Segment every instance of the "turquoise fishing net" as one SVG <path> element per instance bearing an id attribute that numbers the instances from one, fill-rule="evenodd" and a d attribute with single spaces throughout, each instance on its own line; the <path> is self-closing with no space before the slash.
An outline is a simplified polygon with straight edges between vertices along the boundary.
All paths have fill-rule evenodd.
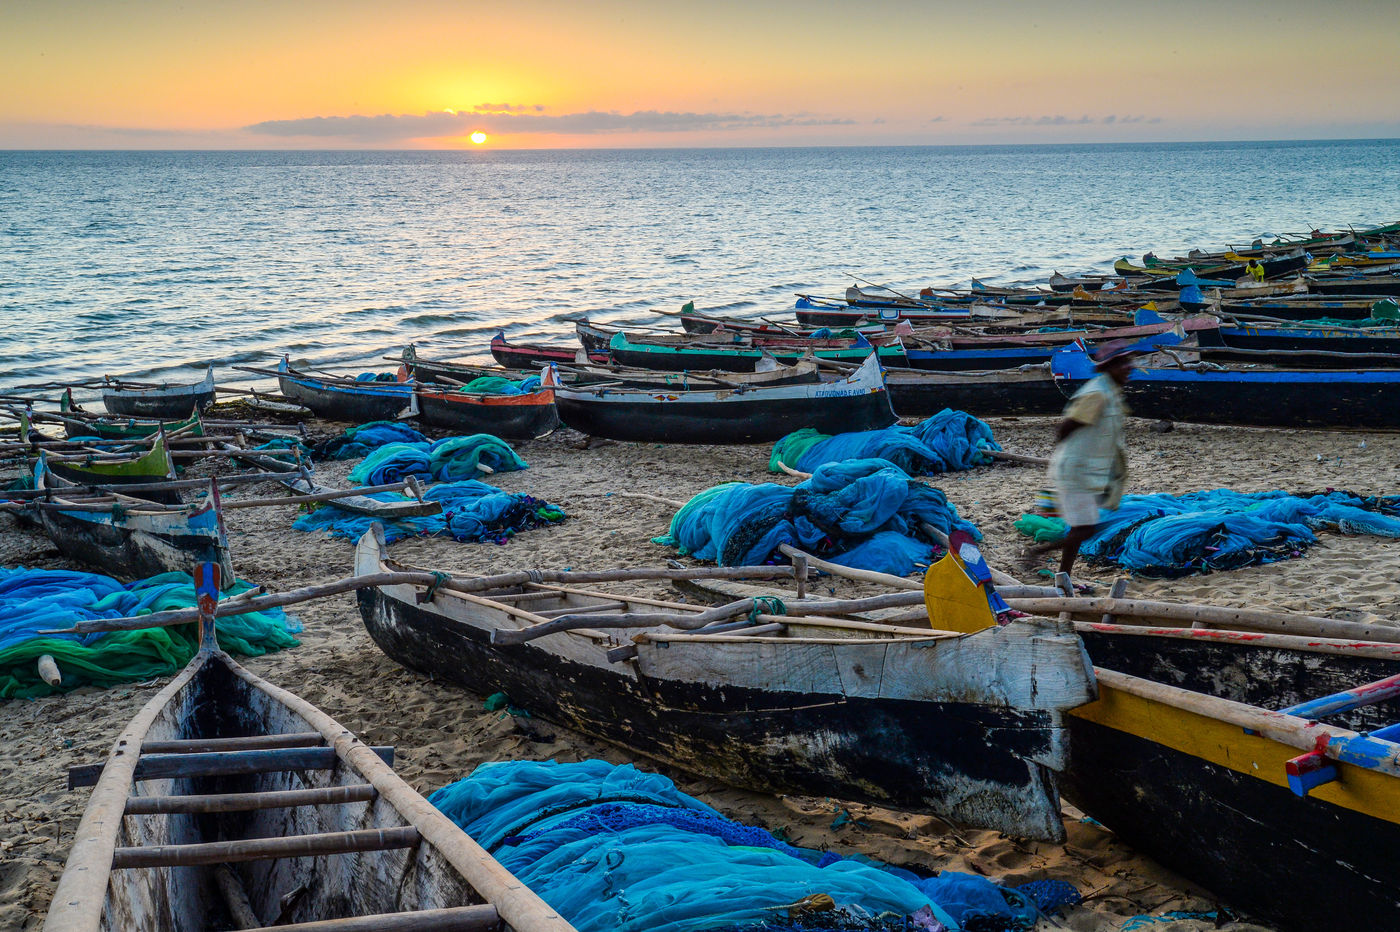
<path id="1" fill-rule="evenodd" d="M 666 777 L 596 760 L 573 763 L 514 761 L 482 764 L 467 778 L 437 790 L 428 800 L 582 932 L 723 932 L 743 930 L 1030 929 L 1039 916 L 1038 902 L 1056 905 L 1077 902 L 1078 894 L 1066 883 L 1045 880 L 1019 891 L 1001 887 L 980 876 L 949 872 L 927 878 L 868 859 L 794 847 L 764 829 L 737 823 L 680 791 Z M 793 905 L 820 893 L 831 897 L 836 908 L 818 912 L 794 911 Z"/>
<path id="2" fill-rule="evenodd" d="M 804 428 L 782 438 L 775 444 L 770 460 L 770 472 L 782 472 L 779 463 L 809 473 L 822 464 L 850 459 L 877 458 L 887 460 L 913 476 L 963 470 L 993 462 L 987 451 L 1001 449 L 987 423 L 961 411 L 944 409 L 912 427 L 897 426 L 876 430 L 826 435 L 811 428 Z"/>
<path id="3" fill-rule="evenodd" d="M 785 560 L 777 548 L 786 543 L 843 565 L 902 575 L 931 560 L 935 544 L 924 523 L 946 534 L 958 528 L 980 540 L 977 527 L 962 519 L 942 491 L 919 483 L 894 464 L 882 459 L 857 459 L 818 466 L 811 478 L 792 488 L 775 484 L 726 483 L 700 492 L 674 514 L 667 534 L 654 542 L 677 547 L 681 553 L 725 566 L 754 565 Z"/>
<path id="4" fill-rule="evenodd" d="M 509 493 L 479 481 L 469 481 L 438 484 L 422 494 L 425 500 L 442 502 L 441 514 L 390 519 L 371 517 L 340 509 L 331 501 L 296 519 L 292 528 L 302 531 L 322 531 L 336 538 L 356 540 L 375 523 L 383 524 L 388 544 L 411 536 L 434 536 L 449 537 L 459 542 L 484 542 L 505 543 L 517 532 L 564 521 L 566 515 L 562 508 L 525 494 Z M 390 491 L 365 496 L 383 502 L 403 502 L 411 500 L 408 496 Z"/>
<path id="5" fill-rule="evenodd" d="M 503 440 L 487 433 L 450 437 L 435 441 L 389 443 L 374 450 L 352 469 L 349 475 L 350 481 L 366 485 L 383 485 L 413 476 L 425 480 L 451 481 L 474 478 L 479 475 L 478 464 L 484 464 L 496 472 L 521 470 L 527 468 L 527 463 Z"/>
<path id="6" fill-rule="evenodd" d="M 125 632 L 40 635 L 39 631 L 71 627 L 76 621 L 134 616 L 195 606 L 193 579 L 186 573 L 167 573 L 124 585 L 111 577 L 76 571 L 19 568 L 0 568 L 0 698 L 31 697 L 66 691 L 84 685 L 107 686 L 173 674 L 191 660 L 199 645 L 195 623 Z M 279 609 L 218 618 L 216 630 L 220 647 L 231 653 L 256 656 L 295 646 L 301 626 Z M 64 681 L 54 688 L 39 679 L 36 660 L 45 653 L 54 656 Z M 223 592 L 226 598 L 252 587 L 240 580 Z"/>
<path id="7" fill-rule="evenodd" d="M 458 392 L 467 393 L 512 395 L 525 394 L 539 391 L 541 386 L 540 376 L 532 376 L 519 380 L 513 380 L 499 376 L 480 376 L 457 388 Z"/>
<path id="8" fill-rule="evenodd" d="M 1240 493 L 1226 488 L 1182 494 L 1125 495 L 1118 509 L 1103 515 L 1097 531 L 1080 549 L 1091 562 L 1115 565 L 1147 576 L 1170 577 L 1270 563 L 1299 556 L 1316 541 L 1316 530 L 1396 538 L 1400 536 L 1400 496 L 1359 496 L 1342 490 L 1310 495 L 1294 495 L 1286 492 Z M 1018 531 L 1037 540 L 1057 540 L 1064 535 L 1064 521 L 1025 514 L 1015 523 Z"/>

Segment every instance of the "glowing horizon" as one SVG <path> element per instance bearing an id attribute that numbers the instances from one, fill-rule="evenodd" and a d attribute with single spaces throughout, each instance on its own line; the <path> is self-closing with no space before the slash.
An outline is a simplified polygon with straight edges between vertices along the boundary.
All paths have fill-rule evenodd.
<path id="1" fill-rule="evenodd" d="M 476 149 L 1113 142 L 1400 137 L 1400 117 L 1386 94 L 1399 76 L 1400 19 L 1380 0 L 1334 4 L 1320 20 L 1315 6 L 1293 0 L 1215 4 L 1191 0 L 1172 6 L 1074 0 L 1052 9 L 996 0 L 977 7 L 884 0 L 813 7 L 789 0 L 753 5 L 606 0 L 588 5 L 526 0 L 508 10 L 441 0 L 409 0 L 390 9 L 364 1 L 286 5 L 259 0 L 186 6 L 173 0 L 21 3 L 0 43 L 0 148 Z"/>

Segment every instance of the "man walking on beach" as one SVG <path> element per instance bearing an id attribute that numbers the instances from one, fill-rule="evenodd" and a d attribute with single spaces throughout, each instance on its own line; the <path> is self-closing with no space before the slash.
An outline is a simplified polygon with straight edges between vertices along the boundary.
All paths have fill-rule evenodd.
<path id="1" fill-rule="evenodd" d="M 1127 475 L 1124 424 L 1127 413 L 1122 390 L 1133 370 L 1134 351 L 1128 341 L 1120 340 L 1104 344 L 1093 357 L 1098 374 L 1082 386 L 1070 399 L 1057 430 L 1056 445 L 1049 462 L 1049 476 L 1054 489 L 1058 513 L 1070 528 L 1062 540 L 1029 548 L 1026 555 L 1028 562 L 1050 550 L 1061 548 L 1060 571 L 1069 575 L 1082 544 L 1094 533 L 1099 522 L 1100 508 L 1114 510 L 1121 500 Z"/>

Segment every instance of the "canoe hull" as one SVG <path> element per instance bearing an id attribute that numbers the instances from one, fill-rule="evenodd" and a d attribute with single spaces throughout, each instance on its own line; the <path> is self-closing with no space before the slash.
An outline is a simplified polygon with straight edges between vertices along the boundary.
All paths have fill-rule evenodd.
<path id="1" fill-rule="evenodd" d="M 378 646 L 398 663 L 482 695 L 505 691 L 513 703 L 551 721 L 707 777 L 761 791 L 827 795 L 940 814 L 969 823 L 986 822 L 995 808 L 985 796 L 1007 799 L 1025 831 L 1043 837 L 1060 837 L 1054 776 L 1049 766 L 1058 756 L 1059 713 L 956 702 L 921 702 L 861 698 L 810 691 L 750 689 L 716 676 L 706 683 L 628 675 L 620 665 L 602 669 L 532 645 L 492 645 L 487 631 L 369 588 L 358 593 L 364 625 Z"/>
<path id="2" fill-rule="evenodd" d="M 222 523 L 212 508 L 202 508 L 188 512 L 114 514 L 110 512 L 74 511 L 40 508 L 40 522 L 55 545 L 64 555 L 124 579 L 140 579 L 168 572 L 192 573 L 201 562 L 219 563 L 224 579 L 233 580 L 234 572 Z"/>
<path id="3" fill-rule="evenodd" d="M 1046 370 L 1023 373 L 1009 370 L 1004 372 L 992 372 L 980 377 L 938 377 L 933 373 L 887 373 L 887 385 L 894 412 L 901 417 L 930 417 L 946 408 L 965 411 L 977 417 L 1016 416 L 1048 416 L 1060 414 L 1066 402 L 1066 394 Z"/>
<path id="4" fill-rule="evenodd" d="M 194 385 L 143 389 L 105 388 L 102 393 L 103 404 L 109 414 L 120 416 L 165 420 L 177 420 L 187 418 L 205 409 L 215 400 L 216 390 L 211 367 L 201 382 Z"/>
<path id="5" fill-rule="evenodd" d="M 590 435 L 628 441 L 697 444 L 733 444 L 770 442 L 806 426 L 825 433 L 875 429 L 890 426 L 896 419 L 885 391 L 847 397 L 783 399 L 685 402 L 680 400 L 657 403 L 630 402 L 625 400 L 582 398 L 560 394 L 557 399 L 560 420 L 567 426 Z"/>
<path id="6" fill-rule="evenodd" d="M 549 390 L 520 395 L 483 395 L 446 391 L 419 390 L 418 395 L 419 417 L 426 424 L 454 429 L 463 433 L 487 433 L 506 439 L 532 439 L 544 436 L 558 427 L 561 422 L 554 402 L 554 393 Z"/>
<path id="7" fill-rule="evenodd" d="M 363 423 L 380 420 L 395 420 L 405 410 L 413 407 L 414 400 L 412 388 L 406 383 L 385 383 L 365 382 L 363 388 L 334 386 L 320 380 L 289 371 L 284 360 L 279 365 L 279 388 L 285 397 L 309 409 L 319 416 L 327 419 Z"/>

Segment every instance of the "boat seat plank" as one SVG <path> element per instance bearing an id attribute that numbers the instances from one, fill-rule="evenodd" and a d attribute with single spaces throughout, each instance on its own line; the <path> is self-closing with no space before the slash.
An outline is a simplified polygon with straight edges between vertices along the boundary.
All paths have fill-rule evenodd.
<path id="1" fill-rule="evenodd" d="M 315 834 L 188 844 L 119 847 L 115 849 L 112 865 L 115 869 L 202 865 L 340 854 L 412 847 L 420 842 L 421 837 L 417 828 L 407 826 L 385 829 L 373 829 Z"/>
<path id="2" fill-rule="evenodd" d="M 126 815 L 165 813 L 218 813 L 329 804 L 341 804 L 373 800 L 379 794 L 370 783 L 355 785 L 280 791 L 195 795 L 161 795 L 129 797 L 124 811 Z"/>
<path id="3" fill-rule="evenodd" d="M 423 910 L 414 912 L 392 913 L 280 925 L 275 929 L 296 932 L 491 932 L 502 928 L 502 922 L 494 906 L 488 905 Z"/>
<path id="4" fill-rule="evenodd" d="M 267 749 L 286 747 L 311 747 L 323 745 L 325 741 L 324 736 L 316 732 L 304 732 L 220 738 L 202 738 L 143 742 L 140 749 L 143 754 L 210 752 L 232 750 Z"/>
<path id="5" fill-rule="evenodd" d="M 312 747 L 308 748 L 285 748 L 155 755 L 141 755 L 133 776 L 134 781 L 183 777 L 236 775 L 294 770 L 331 769 L 339 760 L 333 747 Z M 106 763 L 72 767 L 69 771 L 69 789 L 95 785 Z M 392 767 L 393 747 L 374 747 L 373 751 Z"/>
<path id="6" fill-rule="evenodd" d="M 604 612 L 610 612 L 626 608 L 627 603 L 620 601 L 610 601 L 593 605 L 579 606 L 567 606 L 560 608 L 534 612 L 541 618 L 552 618 L 568 614 L 588 614 Z"/>

